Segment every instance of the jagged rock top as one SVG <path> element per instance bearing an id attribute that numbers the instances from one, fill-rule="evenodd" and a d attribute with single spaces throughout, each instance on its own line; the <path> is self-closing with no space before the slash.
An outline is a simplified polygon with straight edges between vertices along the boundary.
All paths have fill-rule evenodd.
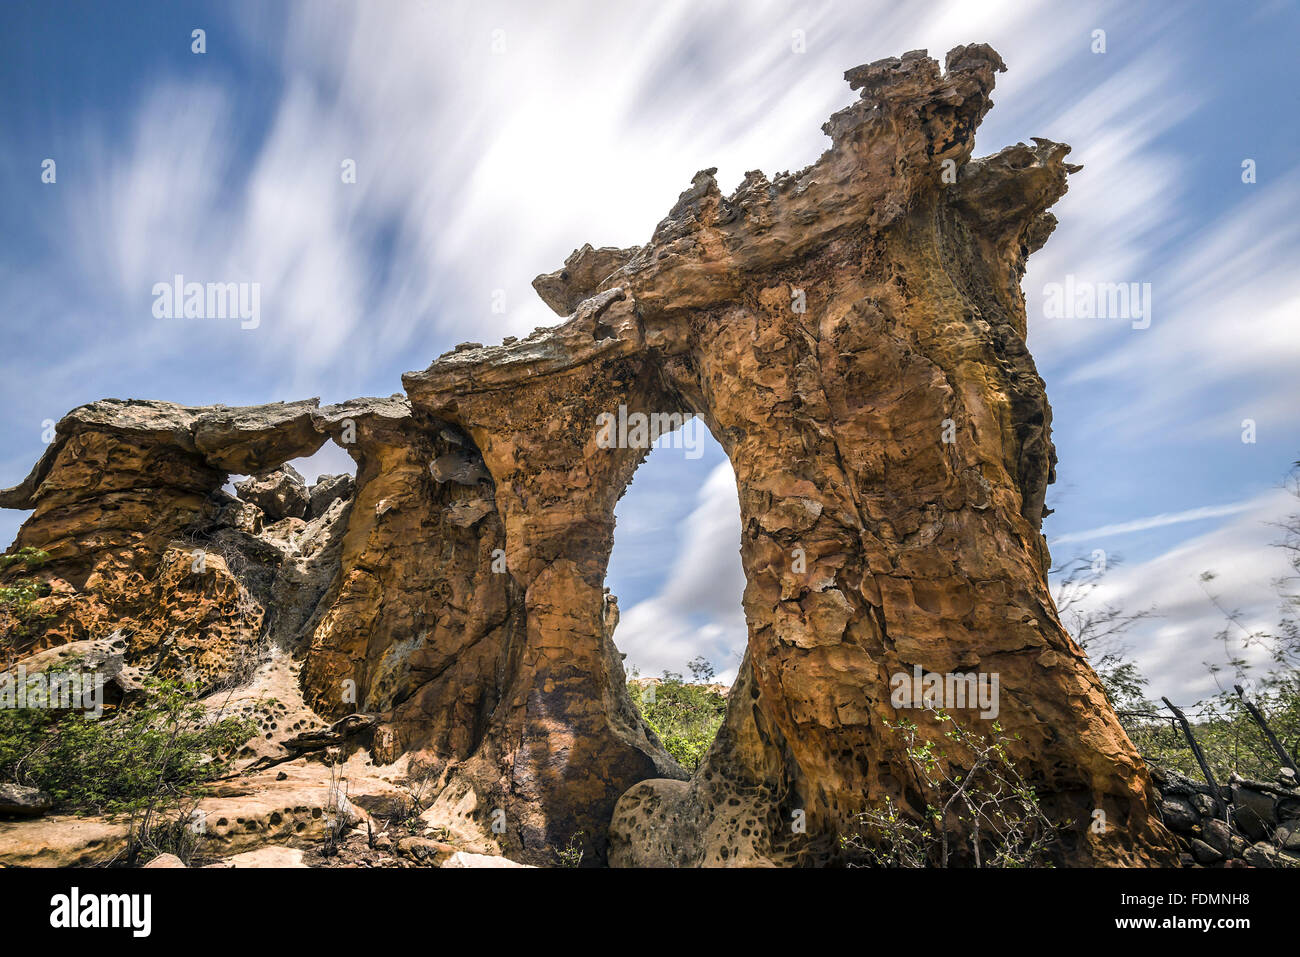
<path id="1" fill-rule="evenodd" d="M 455 393 L 500 387 L 523 378 L 546 374 L 573 367 L 600 357 L 632 353 L 644 347 L 644 339 L 630 300 L 621 288 L 616 287 L 596 294 L 581 302 L 570 320 L 555 327 L 539 329 L 526 338 L 497 346 L 479 347 L 448 353 L 424 371 L 405 373 L 403 383 L 415 405 L 439 393 Z"/>
<path id="2" fill-rule="evenodd" d="M 699 171 L 643 248 L 579 247 L 560 269 L 533 279 L 539 296 L 568 322 L 495 347 L 465 342 L 421 372 L 406 373 L 402 381 L 415 403 L 435 412 L 466 391 L 495 389 L 526 378 L 577 366 L 613 352 L 633 352 L 648 346 L 671 351 L 674 321 L 690 311 L 737 299 L 748 275 L 796 260 L 846 230 L 865 226 L 882 231 L 903 216 L 923 191 L 935 191 L 948 164 L 961 176 L 946 198 L 1003 246 L 1012 262 L 1042 245 L 1056 220 L 1044 211 L 1064 193 L 1066 173 L 1079 169 L 1062 162 L 1070 147 L 1042 140 L 1010 147 L 982 160 L 971 160 L 975 130 L 992 105 L 995 74 L 1007 69 L 1000 56 L 987 44 L 969 44 L 949 51 L 943 68 L 922 49 L 846 70 L 845 77 L 860 99 L 834 114 L 823 127 L 833 144 L 815 163 L 795 174 L 783 173 L 770 180 L 760 171 L 749 171 L 732 195 L 723 197 L 712 169 Z"/>
<path id="3" fill-rule="evenodd" d="M 572 315 L 579 304 L 597 291 L 605 279 L 632 260 L 640 248 L 621 249 L 614 247 L 593 248 L 589 243 L 576 250 L 566 259 L 562 268 L 551 273 L 537 276 L 531 283 L 541 299 L 559 315 L 566 317 Z"/>

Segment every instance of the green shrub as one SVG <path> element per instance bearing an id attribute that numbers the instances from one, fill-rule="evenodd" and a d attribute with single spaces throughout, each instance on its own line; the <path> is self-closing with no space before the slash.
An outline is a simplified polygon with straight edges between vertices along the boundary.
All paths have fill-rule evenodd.
<path id="1" fill-rule="evenodd" d="M 28 636 L 31 624 L 50 616 L 39 616 L 34 602 L 50 594 L 51 590 L 48 584 L 27 578 L 20 578 L 6 585 L 0 585 L 0 612 L 5 612 L 17 622 L 17 627 L 11 627 L 8 633 L 0 637 L 11 645 L 16 645 L 19 639 Z M 26 571 L 35 570 L 49 560 L 48 552 L 26 545 L 13 554 L 0 555 L 0 574 L 20 563 Z"/>
<path id="2" fill-rule="evenodd" d="M 685 769 L 695 771 L 711 745 L 726 713 L 726 698 L 706 682 L 713 678 L 713 669 L 699 658 L 689 664 L 697 683 L 685 683 L 681 674 L 665 671 L 660 683 L 643 688 L 633 680 L 628 682 L 628 692 L 647 725 L 654 731 L 669 754 Z"/>
<path id="3" fill-rule="evenodd" d="M 78 711 L 23 709 L 0 710 L 0 777 L 39 788 L 51 794 L 58 804 L 77 811 L 136 811 L 196 795 L 202 783 L 223 774 L 232 751 L 258 731 L 250 716 L 210 719 L 203 704 L 192 698 L 191 689 L 175 681 L 153 681 L 142 704 L 96 720 Z"/>
<path id="4" fill-rule="evenodd" d="M 840 840 L 850 864 L 906 868 L 965 866 L 1010 868 L 1047 865 L 1047 852 L 1056 840 L 1056 825 L 1042 812 L 1034 789 L 1022 778 L 1005 748 L 1010 739 L 995 721 L 988 737 L 961 727 L 944 711 L 931 710 L 947 741 L 939 749 L 935 740 L 922 738 L 917 725 L 907 720 L 886 724 L 906 742 L 906 754 L 916 783 L 920 786 L 926 803 L 922 813 L 908 813 L 887 796 L 883 804 L 858 816 L 859 831 Z"/>
<path id="5" fill-rule="evenodd" d="M 31 571 L 41 566 L 49 560 L 49 554 L 43 550 L 29 546 L 25 546 L 12 554 L 0 555 L 0 573 L 21 562 L 27 571 Z"/>
<path id="6" fill-rule="evenodd" d="M 1224 784 L 1233 771 L 1247 778 L 1267 780 L 1273 778 L 1281 764 L 1278 756 L 1235 692 L 1226 691 L 1189 706 L 1186 715 L 1192 730 L 1218 783 Z M 1133 744 L 1149 765 L 1175 770 L 1199 780 L 1202 773 L 1181 729 L 1169 717 L 1162 704 L 1150 704 L 1142 710 L 1121 710 L 1120 721 Z M 1300 676 L 1292 673 L 1265 676 L 1251 700 L 1264 716 L 1272 730 L 1294 758 L 1300 747 Z"/>
<path id="7" fill-rule="evenodd" d="M 559 867 L 570 868 L 580 868 L 584 855 L 583 840 L 584 832 L 579 831 L 571 836 L 566 846 L 557 851 L 557 862 Z"/>

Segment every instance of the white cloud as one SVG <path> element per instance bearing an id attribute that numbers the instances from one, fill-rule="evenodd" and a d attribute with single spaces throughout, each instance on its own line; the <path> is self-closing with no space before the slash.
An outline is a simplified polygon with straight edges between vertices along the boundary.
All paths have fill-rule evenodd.
<path id="1" fill-rule="evenodd" d="M 41 365 L 50 395 L 78 397 L 97 364 L 138 393 L 172 399 L 168 384 L 146 385 L 161 363 L 195 391 L 188 401 L 257 401 L 321 394 L 332 400 L 375 389 L 459 339 L 490 341 L 556 321 L 528 285 L 582 243 L 641 244 L 696 170 L 716 165 L 725 190 L 750 169 L 794 169 L 813 161 L 827 144 L 818 130 L 827 115 L 853 98 L 841 75 L 850 66 L 925 45 L 938 57 L 956 43 L 994 42 L 1014 69 L 999 82 L 1017 92 L 996 114 L 1008 128 L 1024 120 L 1018 97 L 1037 93 L 1087 35 L 1086 13 L 1062 12 L 1043 2 L 973 5 L 955 0 L 904 9 L 883 0 L 844 7 L 824 2 L 703 5 L 685 0 L 630 2 L 602 8 L 583 3 L 451 5 L 405 0 L 356 4 L 315 1 L 290 5 L 282 19 L 251 3 L 242 8 L 235 35 L 261 67 L 253 111 L 248 88 L 171 74 L 148 85 L 127 116 L 72 118 L 101 132 L 87 137 L 78 164 L 87 178 L 60 177 L 61 214 L 45 225 L 66 257 L 0 292 L 1 306 L 85 346 L 20 357 L 24 368 Z M 244 334 L 150 317 L 150 288 L 178 272 L 198 281 L 248 281 L 262 284 L 262 326 Z M 356 160 L 359 181 L 344 185 L 339 176 L 342 159 Z M 505 313 L 492 312 L 494 291 L 505 290 Z M 806 54 L 790 49 L 796 29 L 806 37 Z M 504 31 L 505 54 L 491 51 L 496 30 Z M 243 377 L 236 397 L 221 370 Z"/>
<path id="2" fill-rule="evenodd" d="M 1119 607 L 1130 613 L 1151 607 L 1158 617 L 1141 622 L 1129 635 L 1127 645 L 1133 659 L 1152 682 L 1147 692 L 1157 698 L 1165 694 L 1178 704 L 1195 702 L 1218 691 L 1204 663 L 1226 664 L 1225 650 L 1214 638 L 1226 625 L 1224 616 L 1212 603 L 1210 595 L 1220 596 L 1228 610 L 1240 610 L 1242 626 L 1248 631 L 1274 629 L 1279 619 L 1279 598 L 1274 582 L 1290 572 L 1284 552 L 1273 544 L 1281 536 L 1274 524 L 1300 509 L 1300 501 L 1286 490 L 1276 489 L 1242 503 L 1237 517 L 1214 530 L 1188 540 L 1146 562 L 1111 569 L 1081 605 L 1085 608 Z M 1255 649 L 1245 655 L 1257 665 L 1265 664 L 1264 654 Z M 1216 574 L 1214 581 L 1203 585 L 1199 576 L 1208 571 Z"/>
<path id="3" fill-rule="evenodd" d="M 1250 503 L 1237 503 L 1221 506 L 1208 506 L 1186 510 L 1174 513 L 1164 513 L 1126 522 L 1110 524 L 1096 528 L 1062 535 L 1049 541 L 1049 547 L 1079 541 L 1086 541 L 1177 524 L 1236 514 L 1248 510 L 1252 507 Z"/>
<path id="4" fill-rule="evenodd" d="M 680 550 L 668 569 L 663 585 L 656 594 L 623 611 L 613 640 L 626 655 L 629 671 L 634 665 L 644 675 L 657 675 L 665 670 L 683 673 L 688 660 L 703 654 L 716 667 L 720 681 L 733 680 L 749 636 L 741 602 L 745 581 L 739 555 L 741 531 L 738 495 L 731 463 L 723 461 L 710 474 L 699 492 L 698 505 L 684 522 L 685 533 Z"/>
<path id="5" fill-rule="evenodd" d="M 1181 195 L 1187 184 L 1179 157 L 1157 148 L 1156 143 L 1192 110 L 1192 99 L 1184 92 L 1176 63 L 1145 57 L 1125 66 L 1092 88 L 1083 98 L 1048 118 L 1036 134 L 1074 145 L 1069 160 L 1085 167 L 1069 179 L 1069 190 L 1052 211 L 1062 223 L 1044 249 L 1032 256 L 1024 283 L 1031 344 L 1042 362 L 1064 355 L 1074 356 L 1084 347 L 1127 341 L 1130 324 L 1088 319 L 1044 319 L 1042 290 L 1046 283 L 1062 282 L 1068 273 L 1086 282 L 1152 282 L 1156 265 L 1155 248 L 1175 231 L 1180 220 Z"/>
<path id="6" fill-rule="evenodd" d="M 1126 401 L 1098 404 L 1092 428 L 1116 431 L 1134 440 L 1159 431 L 1163 436 L 1195 440 L 1239 430 L 1244 417 L 1268 424 L 1275 435 L 1292 426 L 1297 395 L 1294 371 L 1300 363 L 1300 338 L 1295 329 L 1300 310 L 1300 276 L 1294 268 L 1300 242 L 1300 188 L 1294 171 L 1253 187 L 1237 183 L 1229 170 L 1229 188 L 1244 190 L 1242 201 L 1181 250 L 1180 255 L 1152 277 L 1154 313 L 1150 328 L 1135 331 L 1128 325 L 1076 319 L 1075 323 L 1110 333 L 1104 348 L 1084 361 L 1072 361 L 1064 381 L 1104 393 L 1122 390 Z M 1208 410 L 1194 408 L 1209 395 L 1217 399 Z"/>

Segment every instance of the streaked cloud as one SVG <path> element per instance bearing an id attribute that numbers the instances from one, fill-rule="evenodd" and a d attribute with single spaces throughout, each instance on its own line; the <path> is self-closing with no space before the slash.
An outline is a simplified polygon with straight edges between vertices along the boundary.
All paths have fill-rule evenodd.
<path id="1" fill-rule="evenodd" d="M 657 675 L 666 670 L 684 673 L 686 663 L 699 654 L 709 659 L 723 682 L 734 678 L 749 635 L 740 599 L 745 583 L 739 553 L 741 530 L 737 489 L 731 464 L 725 461 L 714 467 L 699 490 L 696 506 L 682 523 L 682 544 L 663 572 L 663 583 L 656 592 L 624 608 L 613 640 L 626 657 L 627 669 L 638 668 L 643 675 Z M 635 505 L 635 481 L 628 504 Z"/>
<path id="2" fill-rule="evenodd" d="M 1156 616 L 1141 622 L 1130 632 L 1125 645 L 1136 663 L 1150 681 L 1149 693 L 1156 697 L 1167 695 L 1178 704 L 1195 702 L 1220 691 L 1206 665 L 1227 666 L 1227 651 L 1216 637 L 1228 622 L 1210 596 L 1217 597 L 1227 610 L 1240 612 L 1240 624 L 1247 631 L 1275 632 L 1282 611 L 1276 581 L 1292 572 L 1285 552 L 1274 544 L 1280 537 L 1277 523 L 1300 510 L 1300 499 L 1284 489 L 1277 489 L 1244 503 L 1231 520 L 1186 541 L 1143 563 L 1113 567 L 1081 605 L 1082 609 L 1114 606 L 1131 613 L 1150 608 Z M 1240 653 L 1261 670 L 1268 663 L 1261 648 L 1241 649 L 1234 628 L 1232 653 Z M 1207 584 L 1200 579 L 1206 571 L 1216 576 Z"/>
<path id="3" fill-rule="evenodd" d="M 1049 541 L 1050 546 L 1082 541 L 1089 541 L 1172 525 L 1203 520 L 1237 514 L 1252 508 L 1252 503 L 1237 503 L 1219 506 L 1210 506 L 1150 516 L 1126 522 L 1110 524 L 1087 530 L 1065 534 Z"/>

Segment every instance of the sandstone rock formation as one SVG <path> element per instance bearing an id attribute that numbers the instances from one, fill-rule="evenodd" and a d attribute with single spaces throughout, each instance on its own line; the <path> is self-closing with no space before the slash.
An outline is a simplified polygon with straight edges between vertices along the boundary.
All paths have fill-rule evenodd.
<path id="1" fill-rule="evenodd" d="M 291 660 L 314 728 L 359 711 L 375 718 L 364 744 L 379 763 L 417 755 L 437 776 L 433 815 L 453 833 L 476 833 L 521 860 L 540 862 L 580 834 L 591 859 L 623 865 L 814 864 L 834 862 L 855 814 L 888 798 L 916 813 L 923 802 L 896 734 L 888 684 L 894 674 L 975 672 L 1000 676 L 1000 725 L 1019 738 L 1012 755 L 1064 829 L 1056 856 L 1072 864 L 1169 863 L 1171 840 L 1153 813 L 1146 773 L 1080 650 L 1060 626 L 1046 583 L 1047 551 L 1039 527 L 1054 466 L 1049 405 L 1028 350 L 1020 276 L 1056 222 L 1046 210 L 1066 191 L 1068 147 L 1039 139 L 972 160 L 972 140 L 1003 62 L 987 45 L 954 48 L 942 69 L 921 50 L 847 71 L 859 98 L 824 125 L 832 145 L 812 167 L 771 179 L 751 171 L 729 197 L 701 171 L 641 249 L 582 248 L 534 287 L 566 321 L 497 347 L 468 343 L 404 379 L 406 395 L 319 408 L 314 400 L 246 409 L 192 409 L 159 402 L 107 400 L 69 412 L 35 471 L 0 504 L 35 510 L 14 544 L 48 550 L 46 621 L 35 632 L 10 621 L 20 652 L 124 633 L 126 659 L 200 670 L 211 684 L 241 679 L 229 662 L 279 653 Z M 611 633 L 618 611 L 603 589 L 617 503 L 648 450 L 598 441 L 598 416 L 620 410 L 700 416 L 731 459 L 739 488 L 749 645 L 717 742 L 690 778 L 665 753 L 631 706 Z M 357 460 L 356 482 L 333 499 L 271 472 L 334 439 Z M 220 490 L 230 473 L 256 476 L 237 500 Z M 1109 828 L 1092 833 L 1093 809 L 1104 809 Z"/>

